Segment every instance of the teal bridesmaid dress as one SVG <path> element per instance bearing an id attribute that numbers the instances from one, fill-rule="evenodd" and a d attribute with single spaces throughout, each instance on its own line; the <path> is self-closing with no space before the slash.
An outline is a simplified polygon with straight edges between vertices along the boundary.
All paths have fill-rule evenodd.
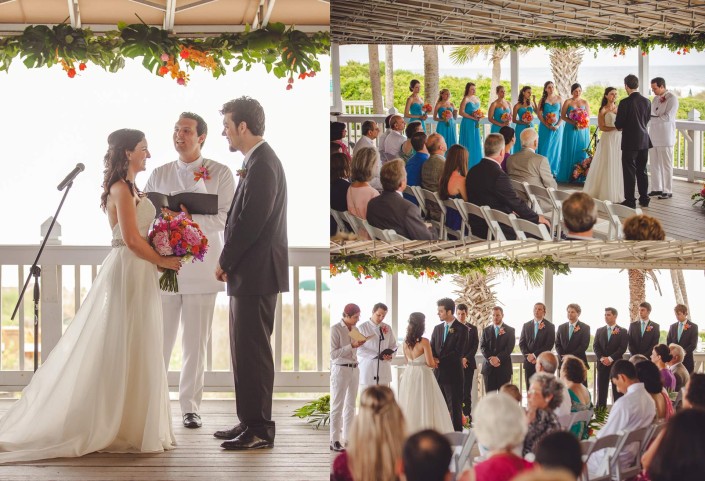
<path id="1" fill-rule="evenodd" d="M 483 149 L 479 121 L 463 117 L 461 121 L 459 140 L 459 144 L 465 147 L 469 151 L 468 166 L 468 170 L 479 163 L 483 156 Z M 471 115 L 479 108 L 480 103 L 467 102 L 465 106 L 465 113 Z"/>
<path id="2" fill-rule="evenodd" d="M 511 115 L 511 113 L 509 109 L 501 108 L 502 107 L 498 108 L 495 108 L 493 118 L 495 121 L 502 122 L 502 115 L 506 113 Z M 492 124 L 491 127 L 491 133 L 499 133 L 499 131 L 501 127 L 494 124 Z"/>
<path id="3" fill-rule="evenodd" d="M 566 123 L 564 130 L 561 152 L 556 180 L 559 182 L 566 183 L 571 181 L 572 174 L 576 163 L 580 162 L 589 156 L 584 150 L 588 147 L 590 138 L 589 128 L 581 129 L 577 129 L 572 124 Z M 567 109 L 566 116 L 573 110 L 572 106 Z"/>
<path id="4" fill-rule="evenodd" d="M 453 145 L 458 144 L 457 140 L 456 123 L 455 118 L 452 117 L 448 120 L 442 120 L 437 123 L 436 132 L 442 136 L 445 139 L 447 148 L 449 148 Z M 443 107 L 439 108 L 437 113 L 438 117 L 442 119 L 443 111 L 448 110 L 453 111 L 449 108 Z"/>
<path id="5" fill-rule="evenodd" d="M 416 115 L 420 116 L 424 114 L 422 107 L 423 107 L 423 103 L 411 103 L 409 110 L 411 115 Z M 426 127 L 425 122 L 420 119 L 416 118 L 408 118 L 404 120 L 406 121 L 407 125 L 412 122 L 421 122 L 424 132 L 426 132 Z"/>
<path id="6" fill-rule="evenodd" d="M 522 147 L 520 137 L 521 132 L 528 128 L 533 128 L 533 125 L 525 125 L 516 123 L 515 136 L 516 140 L 513 149 L 512 153 L 516 153 L 520 151 Z M 534 107 L 529 106 L 519 108 L 517 112 L 517 116 L 520 120 L 525 112 L 529 111 L 535 119 L 536 115 L 533 108 Z"/>
<path id="7" fill-rule="evenodd" d="M 563 129 L 566 122 L 562 122 L 557 130 L 553 131 L 540 122 L 538 133 L 539 137 L 537 153 L 544 156 L 548 159 L 551 169 L 552 175 L 557 176 L 559 168 L 559 162 L 563 137 Z M 561 104 L 558 102 L 553 104 L 545 103 L 543 107 L 544 120 L 547 114 L 552 113 L 556 116 L 556 121 L 552 124 L 555 125 L 560 119 Z"/>

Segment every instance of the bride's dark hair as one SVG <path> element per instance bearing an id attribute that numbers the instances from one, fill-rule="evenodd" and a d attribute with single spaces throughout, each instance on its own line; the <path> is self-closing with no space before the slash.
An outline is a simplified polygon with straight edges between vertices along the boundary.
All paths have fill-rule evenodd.
<path id="1" fill-rule="evenodd" d="M 138 130 L 132 129 L 121 129 L 111 133 L 108 138 L 108 149 L 104 157 L 104 164 L 105 168 L 104 173 L 103 190 L 100 207 L 104 212 L 106 209 L 108 196 L 112 185 L 121 180 L 125 181 L 135 195 L 140 193 L 133 183 L 127 179 L 128 164 L 127 151 L 133 151 L 136 147 L 145 137 L 144 133 Z"/>
<path id="2" fill-rule="evenodd" d="M 604 92 L 599 110 L 600 110 L 607 105 L 608 101 L 607 96 L 611 91 L 616 90 L 616 88 L 612 87 L 607 87 Z"/>
<path id="3" fill-rule="evenodd" d="M 412 312 L 409 318 L 405 342 L 412 350 L 416 344 L 420 342 L 422 336 L 425 330 L 425 315 L 420 312 Z"/>

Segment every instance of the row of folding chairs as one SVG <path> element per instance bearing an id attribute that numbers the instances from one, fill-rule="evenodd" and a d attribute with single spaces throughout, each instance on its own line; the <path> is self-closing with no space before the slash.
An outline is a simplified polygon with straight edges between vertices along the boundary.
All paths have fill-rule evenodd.
<path id="1" fill-rule="evenodd" d="M 330 213 L 336 223 L 339 232 L 352 232 L 360 238 L 362 232 L 366 232 L 370 239 L 386 241 L 386 242 L 401 241 L 406 241 L 410 240 L 398 234 L 392 229 L 382 229 L 372 226 L 364 219 L 358 217 L 346 211 L 338 211 L 331 208 Z"/>
<path id="2" fill-rule="evenodd" d="M 451 474 L 451 481 L 455 481 L 457 478 L 466 467 L 472 467 L 473 461 L 471 455 L 473 448 L 477 443 L 477 439 L 473 430 L 447 433 L 444 435 L 449 442 L 453 451 L 450 468 Z"/>

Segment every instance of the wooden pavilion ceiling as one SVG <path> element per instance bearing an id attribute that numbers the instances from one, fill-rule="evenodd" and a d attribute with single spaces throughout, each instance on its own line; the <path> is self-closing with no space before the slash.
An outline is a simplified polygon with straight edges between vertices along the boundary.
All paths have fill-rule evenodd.
<path id="1" fill-rule="evenodd" d="M 705 0 L 419 0 L 331 0 L 331 22 L 332 40 L 339 44 L 386 44 L 437 45 L 490 44 L 499 40 L 510 41 L 534 39 L 549 39 L 580 38 L 606 39 L 614 35 L 631 37 L 670 36 L 679 34 L 694 35 L 705 30 Z"/>
<path id="2" fill-rule="evenodd" d="M 0 0 L 0 33 L 22 32 L 28 25 L 70 23 L 75 27 L 89 27 L 97 32 L 115 29 L 118 22 L 139 23 L 141 18 L 147 24 L 157 26 L 183 34 L 194 33 L 221 33 L 242 31 L 247 23 L 256 29 L 271 22 L 280 22 L 303 31 L 319 31 L 328 29 L 330 17 L 329 3 L 319 0 Z"/>
<path id="3" fill-rule="evenodd" d="M 445 261 L 465 260 L 480 257 L 504 257 L 514 259 L 529 259 L 548 256 L 559 262 L 567 263 L 570 267 L 601 268 L 697 269 L 701 270 L 705 269 L 705 242 L 678 241 L 604 242 L 567 241 L 559 242 L 514 241 L 489 244 L 483 241 L 466 244 L 452 241 L 413 241 L 388 243 L 379 241 L 356 241 L 352 242 L 330 242 L 331 256 L 363 254 L 375 257 L 400 256 L 406 258 L 433 256 Z"/>

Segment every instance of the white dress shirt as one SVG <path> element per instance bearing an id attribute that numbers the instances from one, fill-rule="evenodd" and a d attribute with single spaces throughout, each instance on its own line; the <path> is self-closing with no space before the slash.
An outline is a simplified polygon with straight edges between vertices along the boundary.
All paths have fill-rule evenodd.
<path id="1" fill-rule="evenodd" d="M 400 157 L 401 148 L 403 144 L 406 140 L 406 137 L 401 133 L 397 131 L 392 130 L 385 139 L 384 147 L 383 150 L 385 151 L 387 160 L 392 160 Z"/>
<path id="2" fill-rule="evenodd" d="M 359 150 L 363 148 L 373 148 L 378 151 L 375 140 L 372 139 L 365 135 L 363 135 L 357 142 L 353 150 L 353 154 Z"/>
<path id="3" fill-rule="evenodd" d="M 598 432 L 597 438 L 626 431 L 631 431 L 652 425 L 656 414 L 656 408 L 653 399 L 645 389 L 643 383 L 636 383 L 629 386 L 626 394 L 618 399 L 611 408 L 607 422 Z M 591 477 L 607 473 L 607 450 L 601 450 L 592 455 L 588 461 L 588 469 Z M 637 445 L 625 446 L 619 458 L 620 465 L 626 467 L 633 461 L 637 453 Z"/>
<path id="4" fill-rule="evenodd" d="M 352 347 L 352 343 L 347 325 L 341 320 L 341 321 L 331 327 L 330 338 L 331 336 L 331 349 L 330 358 L 331 364 L 341 365 L 342 364 L 353 364 L 357 363 L 357 349 Z"/>
<path id="5" fill-rule="evenodd" d="M 668 90 L 663 96 L 656 96 L 651 103 L 651 120 L 648 125 L 649 135 L 654 147 L 664 146 L 669 147 L 675 145 L 676 118 L 679 106 L 679 102 L 676 96 Z M 665 101 L 661 101 L 661 97 L 665 97 Z"/>
<path id="6" fill-rule="evenodd" d="M 374 336 L 358 348 L 358 353 L 360 373 L 359 384 L 369 385 L 376 384 L 378 352 L 382 352 L 386 349 L 396 350 L 397 346 L 396 339 L 390 325 L 383 322 L 376 326 L 373 321 L 369 320 L 362 323 L 359 327 L 359 331 L 365 336 Z M 391 361 L 387 361 L 379 360 L 379 384 L 391 384 L 392 378 Z M 380 326 L 385 332 L 383 334 L 384 340 L 380 340 Z"/>

